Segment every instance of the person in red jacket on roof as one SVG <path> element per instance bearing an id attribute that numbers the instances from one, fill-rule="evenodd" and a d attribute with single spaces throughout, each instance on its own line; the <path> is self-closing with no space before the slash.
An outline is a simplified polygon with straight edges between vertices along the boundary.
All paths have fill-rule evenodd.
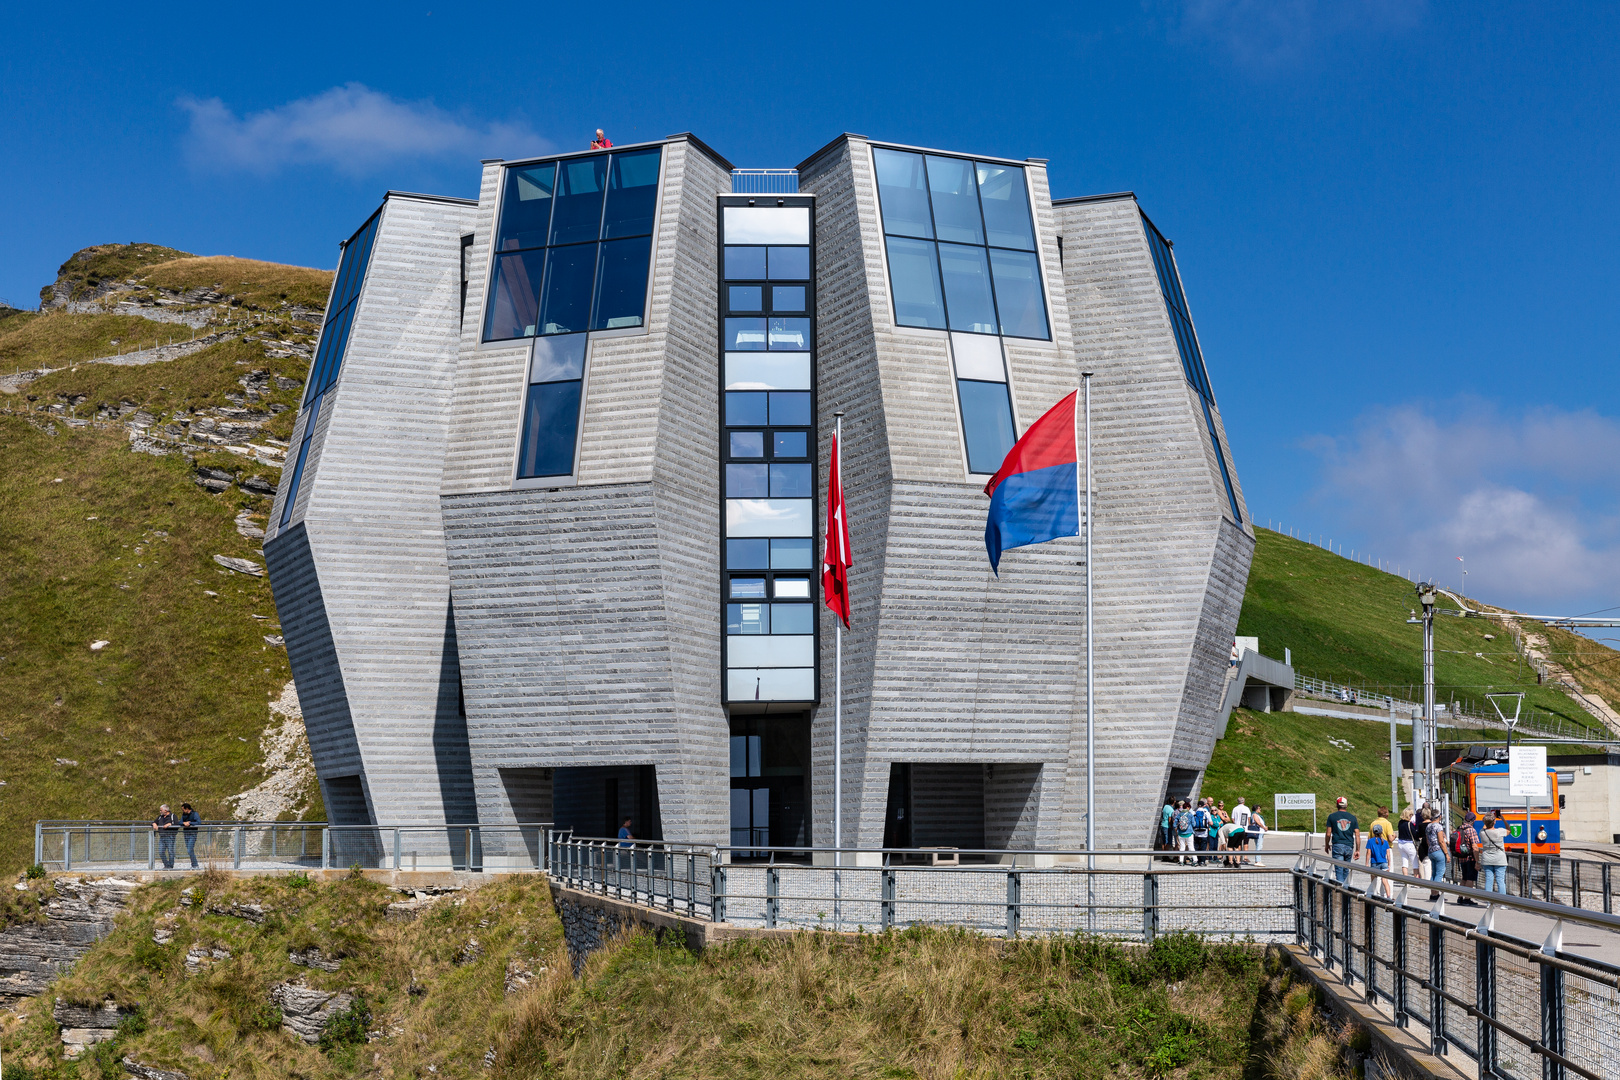
<path id="1" fill-rule="evenodd" d="M 603 129 L 596 129 L 595 137 L 591 143 L 590 149 L 603 149 L 610 148 L 614 145 L 606 136 Z"/>

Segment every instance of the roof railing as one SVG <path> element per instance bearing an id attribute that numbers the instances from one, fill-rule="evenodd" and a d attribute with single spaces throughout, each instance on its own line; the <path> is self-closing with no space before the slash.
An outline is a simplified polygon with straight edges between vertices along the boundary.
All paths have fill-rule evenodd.
<path id="1" fill-rule="evenodd" d="M 732 169 L 732 194 L 798 194 L 798 169 Z"/>

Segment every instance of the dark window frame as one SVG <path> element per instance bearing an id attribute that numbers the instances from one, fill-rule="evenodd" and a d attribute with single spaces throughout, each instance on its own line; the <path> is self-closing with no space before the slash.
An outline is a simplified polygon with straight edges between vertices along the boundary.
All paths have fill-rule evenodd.
<path id="1" fill-rule="evenodd" d="M 719 473 L 718 525 L 720 534 L 719 590 L 721 653 L 721 700 L 723 705 L 746 704 L 748 699 L 732 700 L 729 695 L 730 637 L 727 631 L 728 605 L 735 603 L 763 603 L 772 609 L 779 604 L 808 609 L 812 643 L 812 697 L 806 702 L 772 700 L 772 707 L 820 704 L 820 587 L 817 543 L 821 538 L 822 525 L 819 501 L 819 411 L 816 392 L 817 348 L 815 198 L 810 196 L 719 196 L 717 200 L 716 259 L 717 354 L 719 359 L 717 387 Z M 724 359 L 728 345 L 727 317 L 769 319 L 776 317 L 808 320 L 809 334 L 806 351 L 774 352 L 778 355 L 807 355 L 810 366 L 809 415 L 807 424 L 772 424 L 768 409 L 764 423 L 728 425 Z M 809 545 L 809 566 L 803 568 L 729 567 L 726 529 L 728 464 L 762 465 L 769 476 L 770 466 L 777 462 L 810 465 L 811 530 L 808 538 Z M 725 273 L 724 208 L 728 206 L 807 207 L 810 213 L 807 278 L 791 280 L 771 277 L 767 259 L 764 277 L 728 278 Z M 731 432 L 761 432 L 764 453 L 757 457 L 731 456 Z M 804 310 L 774 312 L 774 286 L 805 287 Z M 730 285 L 761 286 L 761 309 L 733 310 L 730 305 Z M 733 601 L 730 596 L 730 583 L 732 578 L 764 579 L 766 597 Z M 777 578 L 810 581 L 808 599 L 779 601 L 774 597 Z M 775 456 L 776 432 L 804 434 L 805 455 Z M 736 247 L 802 247 L 798 245 L 747 245 Z M 762 539 L 769 553 L 770 538 Z"/>

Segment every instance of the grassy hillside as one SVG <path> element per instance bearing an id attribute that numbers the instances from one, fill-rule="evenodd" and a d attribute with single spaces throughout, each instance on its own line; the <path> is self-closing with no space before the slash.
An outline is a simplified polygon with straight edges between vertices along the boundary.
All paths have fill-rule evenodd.
<path id="1" fill-rule="evenodd" d="M 1418 606 L 1413 585 L 1404 579 L 1349 560 L 1320 548 L 1269 530 L 1256 530 L 1257 543 L 1237 634 L 1259 637 L 1262 653 L 1281 659 L 1288 647 L 1297 672 L 1418 702 L 1422 695 L 1422 627 L 1406 624 L 1410 610 Z M 1437 701 L 1461 700 L 1474 712 L 1490 713 L 1484 694 L 1494 691 L 1526 691 L 1525 708 L 1590 726 L 1598 723 L 1561 691 L 1537 684 L 1535 672 L 1519 657 L 1510 635 L 1488 620 L 1439 616 L 1435 632 Z M 1583 638 L 1585 650 L 1602 648 Z"/>
<path id="2" fill-rule="evenodd" d="M 543 881 L 509 880 L 437 902 L 411 923 L 386 919 L 386 904 L 399 896 L 363 879 L 313 885 L 300 878 L 233 880 L 205 875 L 143 887 L 117 929 L 0 1036 L 8 1074 L 28 1080 L 116 1077 L 121 1057 L 186 1073 L 195 1080 L 339 1077 L 832 1077 L 1027 1078 L 1086 1077 L 1342 1077 L 1347 1038 L 1325 1032 L 1308 989 L 1297 987 L 1255 948 L 1173 936 L 1129 954 L 1114 945 L 1071 938 L 1002 942 L 963 932 L 923 931 L 839 939 L 812 932 L 773 942 L 743 942 L 695 955 L 637 934 L 593 955 L 576 981 Z M 283 1030 L 268 991 L 290 979 L 324 990 L 357 992 L 359 1004 L 331 1025 L 323 1047 L 307 1045 Z M 64 1063 L 48 1000 L 98 1005 L 107 998 L 136 1011 L 118 1038 L 77 1063 Z M 339 963 L 336 972 L 293 965 L 288 957 L 312 949 Z M 259 924 L 227 913 L 247 903 L 264 910 Z M 208 958 L 189 976 L 184 958 L 196 949 Z"/>
<path id="3" fill-rule="evenodd" d="M 45 312 L 0 320 L 0 376 L 51 367 L 51 374 L 0 388 L 0 635 L 0 870 L 32 861 L 32 820 L 44 817 L 149 818 L 160 802 L 191 801 L 206 818 L 231 818 L 228 797 L 260 783 L 260 735 L 272 719 L 266 707 L 291 677 L 284 649 L 265 640 L 280 631 L 268 580 L 227 571 L 214 561 L 216 554 L 264 563 L 258 542 L 241 535 L 234 519 L 245 510 L 262 525 L 272 499 L 240 485 L 258 476 L 260 491 L 274 489 L 280 471 L 192 433 L 210 430 L 209 420 L 237 422 L 262 441 L 289 435 L 319 317 L 289 309 L 323 304 L 330 273 L 243 260 L 199 258 L 151 245 L 108 245 L 78 254 L 64 264 L 64 290 L 110 302 L 161 289 L 219 288 L 221 298 L 168 304 L 211 320 L 197 335 L 226 330 L 227 339 L 176 360 L 138 366 L 87 363 L 95 357 L 192 334 L 189 328 L 128 315 Z M 168 452 L 162 456 L 133 451 L 127 425 L 139 420 Z M 205 466 L 237 481 L 214 494 L 196 483 Z M 309 814 L 320 815 L 318 792 L 310 791 Z"/>

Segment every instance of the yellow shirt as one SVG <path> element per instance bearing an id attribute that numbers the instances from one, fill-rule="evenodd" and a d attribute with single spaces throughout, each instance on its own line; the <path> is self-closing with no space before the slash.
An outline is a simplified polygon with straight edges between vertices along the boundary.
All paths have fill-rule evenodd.
<path id="1" fill-rule="evenodd" d="M 1380 816 L 1374 820 L 1369 828 L 1368 836 L 1371 837 L 1371 829 L 1381 825 L 1383 829 L 1382 835 L 1383 839 L 1393 844 L 1396 838 L 1396 833 L 1394 828 L 1389 820 Z"/>

